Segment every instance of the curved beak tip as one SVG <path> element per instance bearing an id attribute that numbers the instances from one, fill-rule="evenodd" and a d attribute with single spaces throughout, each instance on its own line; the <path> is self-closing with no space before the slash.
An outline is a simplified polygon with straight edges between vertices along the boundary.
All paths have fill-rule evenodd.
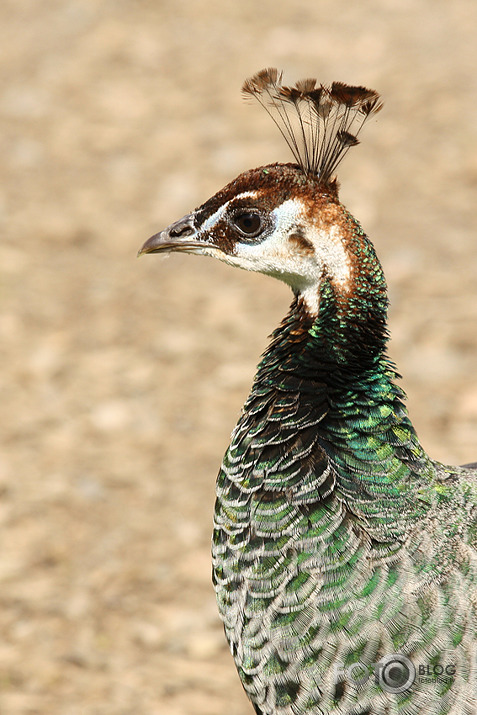
<path id="1" fill-rule="evenodd" d="M 143 245 L 138 252 L 137 255 L 138 258 L 146 254 L 155 252 L 160 250 L 161 244 L 161 233 L 158 233 L 149 238 Z"/>

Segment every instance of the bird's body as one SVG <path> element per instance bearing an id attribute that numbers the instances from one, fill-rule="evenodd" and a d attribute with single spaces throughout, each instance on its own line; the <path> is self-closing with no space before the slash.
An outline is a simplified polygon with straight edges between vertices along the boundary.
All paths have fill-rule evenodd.
<path id="1" fill-rule="evenodd" d="M 148 241 L 142 251 L 183 250 L 213 255 L 233 265 L 279 277 L 292 287 L 295 297 L 288 315 L 277 329 L 264 356 L 218 475 L 213 540 L 213 573 L 220 613 L 242 683 L 258 715 L 383 715 L 477 714 L 477 468 L 446 467 L 430 459 L 420 444 L 407 413 L 393 364 L 386 358 L 386 287 L 382 269 L 368 237 L 338 200 L 336 184 L 330 177 L 326 140 L 313 137 L 323 155 L 314 161 L 271 165 L 244 173 L 194 212 Z M 366 116 L 376 110 L 376 95 L 368 90 L 335 85 L 324 100 L 309 83 L 296 84 L 303 102 L 313 100 L 326 127 L 333 100 Z M 261 96 L 272 87 L 276 101 L 289 101 L 291 89 L 281 87 L 276 75 L 258 74 L 247 90 Z M 335 130 L 339 147 L 354 145 L 347 124 Z"/>

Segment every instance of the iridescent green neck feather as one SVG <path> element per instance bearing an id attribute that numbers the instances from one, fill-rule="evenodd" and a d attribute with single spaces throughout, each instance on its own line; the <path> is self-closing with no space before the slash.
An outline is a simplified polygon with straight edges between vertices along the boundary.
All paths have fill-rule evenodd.
<path id="1" fill-rule="evenodd" d="M 273 335 L 273 339 L 259 366 L 251 399 L 254 395 L 299 389 L 302 410 L 320 410 L 321 417 L 317 427 L 318 441 L 337 473 L 336 494 L 347 500 L 349 507 L 366 520 L 375 533 L 385 534 L 390 539 L 402 534 L 409 522 L 413 522 L 426 507 L 415 498 L 416 491 L 429 485 L 433 472 L 432 464 L 422 448 L 404 406 L 404 393 L 395 383 L 398 375 L 385 353 L 388 336 L 386 325 L 387 301 L 384 275 L 372 245 L 357 222 L 346 212 L 345 217 L 348 228 L 347 247 L 351 260 L 351 290 L 345 292 L 336 287 L 330 277 L 324 276 L 320 286 L 318 317 L 311 317 L 299 297 L 295 299 L 288 315 Z"/>
<path id="2" fill-rule="evenodd" d="M 385 277 L 373 246 L 356 220 L 343 207 L 343 221 L 346 249 L 351 266 L 350 286 L 348 291 L 342 292 L 334 286 L 332 279 L 325 275 L 320 286 L 319 314 L 310 332 L 316 339 L 318 349 L 328 355 L 330 360 L 338 365 L 346 364 L 348 372 L 359 371 L 376 364 L 376 359 L 383 355 L 388 338 L 387 325 L 387 311 L 388 303 Z"/>

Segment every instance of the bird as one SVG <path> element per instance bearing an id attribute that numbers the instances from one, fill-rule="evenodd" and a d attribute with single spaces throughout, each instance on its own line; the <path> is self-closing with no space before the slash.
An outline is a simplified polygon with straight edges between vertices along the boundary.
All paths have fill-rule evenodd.
<path id="1" fill-rule="evenodd" d="M 383 270 L 369 237 L 340 201 L 336 169 L 350 148 L 356 145 L 363 125 L 381 109 L 382 100 L 376 91 L 336 81 L 326 86 L 308 78 L 287 86 L 277 68 L 266 68 L 245 81 L 242 93 L 265 108 L 292 152 L 293 162 L 272 164 L 245 171 L 197 208 L 147 240 L 139 254 L 181 252 L 213 257 L 229 265 L 275 277 L 289 286 L 294 296 L 288 313 L 274 332 L 261 360 L 217 477 L 212 545 L 213 581 L 225 633 L 242 685 L 257 715 L 469 715 L 477 713 L 477 465 L 447 466 L 431 458 L 421 444 L 408 413 L 395 364 L 388 358 L 387 289 Z"/>

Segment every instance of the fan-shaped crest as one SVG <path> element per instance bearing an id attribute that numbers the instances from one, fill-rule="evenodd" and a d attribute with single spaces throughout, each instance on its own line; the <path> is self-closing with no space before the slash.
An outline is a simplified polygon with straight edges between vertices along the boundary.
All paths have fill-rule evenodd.
<path id="1" fill-rule="evenodd" d="M 359 143 L 357 137 L 364 123 L 369 116 L 378 112 L 382 106 L 377 92 L 361 87 L 347 85 L 336 81 L 329 87 L 318 85 L 315 79 L 306 79 L 298 81 L 294 86 L 286 86 L 282 84 L 282 73 L 273 67 L 261 71 L 245 81 L 242 90 L 245 95 L 254 97 L 267 111 L 281 132 L 292 152 L 295 159 L 306 174 L 316 174 L 325 183 L 329 182 L 336 168 L 351 146 Z"/>

